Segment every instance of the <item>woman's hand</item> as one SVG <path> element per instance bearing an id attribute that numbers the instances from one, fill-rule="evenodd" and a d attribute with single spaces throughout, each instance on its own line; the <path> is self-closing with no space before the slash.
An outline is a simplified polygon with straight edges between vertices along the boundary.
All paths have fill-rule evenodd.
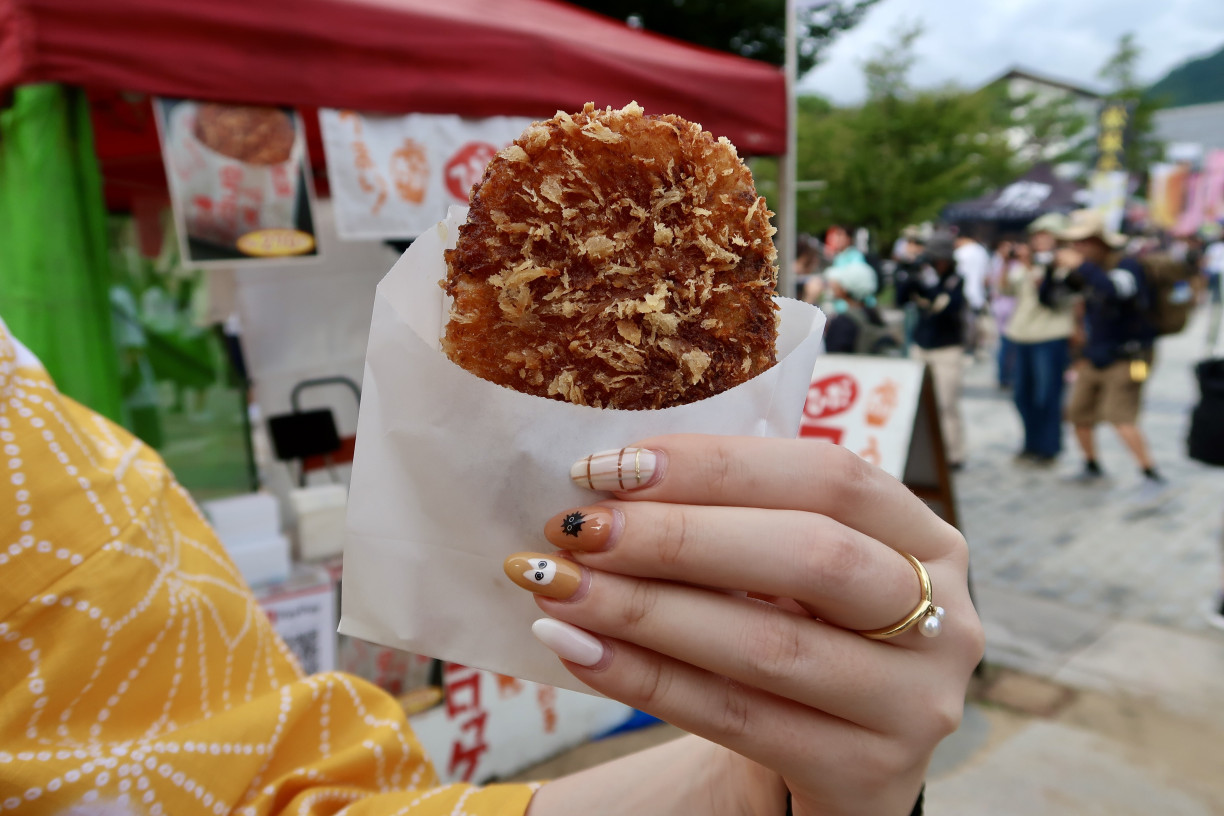
<path id="1" fill-rule="evenodd" d="M 933 748 L 959 725 L 967 682 L 983 651 L 983 632 L 967 593 L 967 549 L 964 539 L 897 481 L 839 446 L 822 442 L 703 436 L 666 436 L 577 464 L 572 476 L 583 485 L 614 492 L 618 499 L 564 512 L 548 523 L 547 538 L 569 557 L 523 555 L 506 572 L 536 593 L 539 606 L 554 620 L 537 624 L 537 634 L 564 658 L 567 669 L 591 688 L 723 746 L 777 774 L 792 794 L 795 816 L 825 814 L 907 815 L 916 800 Z M 919 578 L 903 552 L 919 558 L 930 575 L 935 603 L 947 610 L 940 637 L 924 637 L 916 627 L 890 640 L 871 640 L 856 632 L 887 627 L 909 616 L 921 600 Z M 736 800 L 757 802 L 754 812 L 784 814 L 777 778 L 743 773 L 726 776 L 758 780 L 759 791 L 727 791 Z"/>

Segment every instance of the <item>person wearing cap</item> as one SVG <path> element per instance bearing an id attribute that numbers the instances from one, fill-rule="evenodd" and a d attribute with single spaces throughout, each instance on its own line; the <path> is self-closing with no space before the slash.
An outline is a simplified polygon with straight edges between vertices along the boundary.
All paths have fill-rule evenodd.
<path id="1" fill-rule="evenodd" d="M 925 362 L 930 366 L 934 380 L 942 433 L 949 464 L 955 470 L 963 465 L 965 453 L 964 429 L 959 405 L 963 378 L 965 329 L 964 318 L 966 304 L 963 280 L 957 272 L 954 237 L 944 232 L 936 232 L 927 240 L 924 258 L 926 262 L 921 272 L 898 286 L 897 304 L 913 303 L 919 313 L 909 353 L 911 357 Z"/>
<path id="2" fill-rule="evenodd" d="M 1105 476 L 1096 456 L 1094 430 L 1098 421 L 1112 424 L 1143 472 L 1142 500 L 1157 499 L 1165 484 L 1157 471 L 1138 423 L 1143 388 L 1152 360 L 1155 331 L 1142 309 L 1149 292 L 1141 263 L 1133 257 L 1121 256 L 1117 250 L 1125 244 L 1125 236 L 1110 232 L 1098 210 L 1076 210 L 1058 237 L 1072 245 L 1059 251 L 1058 264 L 1072 270 L 1065 279 L 1070 288 L 1080 291 L 1084 298 L 1084 324 L 1086 339 L 1066 413 L 1084 456 L 1084 470 L 1074 479 L 1082 483 L 1096 482 Z"/>
<path id="3" fill-rule="evenodd" d="M 831 309 L 833 316 L 827 325 L 825 338 L 826 350 L 831 353 L 844 353 L 886 355 L 899 349 L 900 343 L 889 329 L 876 307 L 875 299 L 878 283 L 874 269 L 865 262 L 857 262 L 831 268 L 827 275 L 832 296 Z"/>
<path id="4" fill-rule="evenodd" d="M 1004 289 L 1015 298 L 1015 309 L 1004 327 L 1003 335 L 1014 349 L 1013 374 L 1013 399 L 1024 427 L 1024 443 L 1016 458 L 1018 463 L 1048 466 L 1054 463 L 1061 450 L 1064 377 L 1069 358 L 1069 342 L 1075 326 L 1071 294 L 1066 285 L 1068 270 L 1055 264 L 1056 234 L 1067 228 L 1066 217 L 1058 213 L 1049 213 L 1038 218 L 1029 225 L 1030 242 L 1017 247 L 1018 260 L 1009 268 Z"/>

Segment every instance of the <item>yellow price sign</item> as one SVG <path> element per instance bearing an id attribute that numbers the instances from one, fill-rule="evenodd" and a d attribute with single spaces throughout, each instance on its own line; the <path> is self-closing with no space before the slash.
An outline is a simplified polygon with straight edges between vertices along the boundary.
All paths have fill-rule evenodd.
<path id="1" fill-rule="evenodd" d="M 315 250 L 315 240 L 313 236 L 303 231 L 292 229 L 263 229 L 244 234 L 237 241 L 237 249 L 244 254 L 256 257 L 283 257 L 307 254 Z"/>

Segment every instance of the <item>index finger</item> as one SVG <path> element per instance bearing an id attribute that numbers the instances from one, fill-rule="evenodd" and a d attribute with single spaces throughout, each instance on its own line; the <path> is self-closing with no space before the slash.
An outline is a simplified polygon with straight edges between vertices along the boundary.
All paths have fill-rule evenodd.
<path id="1" fill-rule="evenodd" d="M 942 558 L 965 546 L 959 533 L 942 520 L 900 482 L 841 446 L 818 440 L 692 435 L 667 435 L 644 440 L 615 453 L 593 455 L 575 464 L 572 473 L 575 483 L 594 489 L 608 489 L 620 499 L 695 505 L 735 506 L 806 511 L 828 516 L 895 549 L 907 552 L 922 560 Z M 643 461 L 650 473 L 642 479 Z"/>

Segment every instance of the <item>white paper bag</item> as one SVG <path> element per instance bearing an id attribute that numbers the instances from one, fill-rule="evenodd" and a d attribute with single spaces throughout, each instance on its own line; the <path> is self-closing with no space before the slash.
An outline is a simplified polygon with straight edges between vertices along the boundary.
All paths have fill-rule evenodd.
<path id="1" fill-rule="evenodd" d="M 553 514 L 606 497 L 574 486 L 569 477 L 570 464 L 591 453 L 621 447 L 650 436 L 673 432 L 795 437 L 823 330 L 824 314 L 810 305 L 783 298 L 777 365 L 748 382 L 701 402 L 653 411 L 600 410 L 516 392 L 481 379 L 452 363 L 439 349 L 446 304 L 438 283 L 445 275 L 444 249 L 453 247 L 467 209 L 455 207 L 444 222 L 415 241 L 378 286 L 368 348 L 347 519 L 340 632 L 369 641 L 534 681 L 588 692 L 529 631 L 532 621 L 542 616 L 529 593 L 512 584 L 501 570 L 504 558 L 518 551 L 553 551 L 542 535 L 544 524 Z"/>

